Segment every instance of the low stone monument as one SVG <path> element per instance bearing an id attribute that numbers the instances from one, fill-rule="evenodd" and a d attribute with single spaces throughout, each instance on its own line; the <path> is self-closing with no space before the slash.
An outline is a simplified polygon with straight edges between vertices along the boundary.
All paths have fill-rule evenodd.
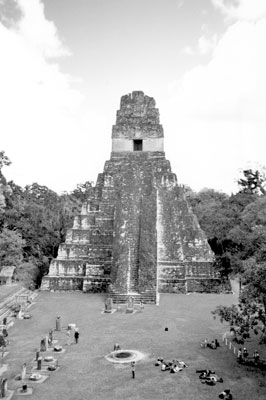
<path id="1" fill-rule="evenodd" d="M 127 304 L 126 313 L 133 313 L 134 311 L 134 306 L 135 302 L 133 297 L 129 296 Z"/>
<path id="2" fill-rule="evenodd" d="M 29 380 L 35 381 L 39 381 L 44 377 L 40 374 L 33 373 L 34 374 L 32 374 L 29 376 Z"/>
<path id="3" fill-rule="evenodd" d="M 105 303 L 105 307 L 104 312 L 107 313 L 112 313 L 113 309 L 113 299 L 108 297 L 107 299 L 106 297 Z"/>
<path id="4" fill-rule="evenodd" d="M 57 316 L 56 321 L 56 331 L 61 331 L 61 316 Z"/>
<path id="5" fill-rule="evenodd" d="M 28 389 L 27 384 L 23 384 L 22 386 L 21 393 L 27 393 Z"/>
<path id="6" fill-rule="evenodd" d="M 54 351 L 57 352 L 62 352 L 63 348 L 62 346 L 56 345 L 58 346 L 54 346 Z"/>
<path id="7" fill-rule="evenodd" d="M 2 378 L 0 381 L 0 398 L 5 398 L 7 394 L 7 378 Z"/>
<path id="8" fill-rule="evenodd" d="M 42 357 L 39 357 L 37 360 L 37 370 L 41 370 L 42 368 Z"/>
<path id="9" fill-rule="evenodd" d="M 6 346 L 6 342 L 4 337 L 1 333 L 0 336 L 0 347 L 5 347 Z"/>
<path id="10" fill-rule="evenodd" d="M 48 343 L 51 347 L 53 343 L 53 330 L 51 329 L 49 330 L 48 339 Z"/>
<path id="11" fill-rule="evenodd" d="M 50 362 L 48 363 L 53 362 L 55 361 L 55 360 L 53 356 L 46 356 L 44 359 L 45 362 Z"/>

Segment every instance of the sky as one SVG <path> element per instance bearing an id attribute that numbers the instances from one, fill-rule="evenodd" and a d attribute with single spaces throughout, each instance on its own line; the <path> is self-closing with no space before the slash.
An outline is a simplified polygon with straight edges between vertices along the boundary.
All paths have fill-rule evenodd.
<path id="1" fill-rule="evenodd" d="M 165 153 L 180 184 L 188 185 L 195 191 L 210 188 L 228 193 L 236 192 L 241 169 L 266 166 L 266 0 L 0 0 L 0 147 L 13 163 L 3 169 L 4 176 L 22 187 L 36 182 L 60 193 L 73 190 L 78 184 L 89 180 L 95 182 L 111 152 L 111 133 L 120 104 L 120 96 L 139 90 L 154 98 L 160 113 L 160 121 L 164 128 Z"/>

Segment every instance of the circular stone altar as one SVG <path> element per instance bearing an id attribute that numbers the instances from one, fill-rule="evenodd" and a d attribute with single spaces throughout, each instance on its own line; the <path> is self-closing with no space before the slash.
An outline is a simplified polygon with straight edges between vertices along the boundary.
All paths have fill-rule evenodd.
<path id="1" fill-rule="evenodd" d="M 114 363 L 121 363 L 119 364 L 125 363 L 129 363 L 133 361 L 138 361 L 144 358 L 145 356 L 146 355 L 140 352 L 141 351 L 133 350 L 116 350 L 118 351 L 114 351 L 104 357 L 108 360 L 107 361 Z"/>

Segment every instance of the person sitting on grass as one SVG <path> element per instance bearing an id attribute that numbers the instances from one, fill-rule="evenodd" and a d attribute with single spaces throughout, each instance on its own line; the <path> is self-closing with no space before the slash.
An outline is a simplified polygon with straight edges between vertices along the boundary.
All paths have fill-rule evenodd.
<path id="1" fill-rule="evenodd" d="M 210 348 L 215 349 L 217 348 L 215 340 L 213 340 L 209 345 Z"/>
<path id="2" fill-rule="evenodd" d="M 182 371 L 183 368 L 180 366 L 178 361 L 177 360 L 173 360 L 170 367 L 170 373 L 175 373 L 181 371 Z"/>
<path id="3" fill-rule="evenodd" d="M 223 382 L 223 378 L 219 377 L 215 374 L 210 374 L 210 375 L 204 378 L 200 378 L 202 383 L 205 383 L 209 385 L 215 385 L 218 381 L 218 383 L 222 383 Z"/>
<path id="4" fill-rule="evenodd" d="M 220 345 L 217 339 L 212 340 L 211 342 L 207 344 L 207 347 L 210 347 L 211 349 L 215 349 L 220 346 Z"/>
<path id="5" fill-rule="evenodd" d="M 211 374 L 215 374 L 215 371 L 210 370 L 206 369 L 202 369 L 204 370 L 196 370 L 196 373 L 200 373 L 199 378 L 200 379 L 205 379 L 205 378 L 210 376 Z"/>
<path id="6" fill-rule="evenodd" d="M 163 361 L 161 364 L 161 371 L 163 371 L 170 370 L 171 364 L 172 363 L 168 363 Z"/>
<path id="7" fill-rule="evenodd" d="M 156 362 L 155 361 L 155 366 L 158 366 L 162 364 L 163 360 L 163 358 L 158 358 Z"/>
<path id="8" fill-rule="evenodd" d="M 185 362 L 181 361 L 177 361 L 177 362 L 179 366 L 179 367 L 183 368 L 187 368 L 188 366 Z"/>
<path id="9" fill-rule="evenodd" d="M 200 346 L 201 344 L 201 347 L 205 348 L 209 345 L 209 341 L 207 337 L 206 337 L 203 342 L 201 342 Z"/>
<path id="10" fill-rule="evenodd" d="M 233 398 L 232 393 L 231 395 L 230 389 L 226 389 L 217 396 L 221 399 L 228 400 L 232 400 Z"/>

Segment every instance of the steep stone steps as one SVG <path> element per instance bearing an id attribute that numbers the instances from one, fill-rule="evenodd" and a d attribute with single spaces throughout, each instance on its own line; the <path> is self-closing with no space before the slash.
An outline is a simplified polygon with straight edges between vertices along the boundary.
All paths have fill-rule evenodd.
<path id="1" fill-rule="evenodd" d="M 145 292 L 138 292 L 133 290 L 128 293 L 125 293 L 121 292 L 117 289 L 115 289 L 111 284 L 108 289 L 108 297 L 112 298 L 114 303 L 119 304 L 124 304 L 128 302 L 129 297 L 135 298 L 134 299 L 137 304 L 141 301 L 145 304 L 155 304 L 156 302 L 156 293 L 157 292 L 148 290 Z"/>
<path id="2" fill-rule="evenodd" d="M 133 295 L 135 294 L 130 294 L 130 297 L 134 298 L 135 302 L 139 304 L 141 300 L 144 304 L 155 304 L 156 302 L 156 294 L 152 295 L 140 294 Z M 113 299 L 113 303 L 118 304 L 126 304 L 128 301 L 129 295 L 127 294 L 119 293 L 113 294 L 115 293 L 109 293 L 108 296 Z"/>

